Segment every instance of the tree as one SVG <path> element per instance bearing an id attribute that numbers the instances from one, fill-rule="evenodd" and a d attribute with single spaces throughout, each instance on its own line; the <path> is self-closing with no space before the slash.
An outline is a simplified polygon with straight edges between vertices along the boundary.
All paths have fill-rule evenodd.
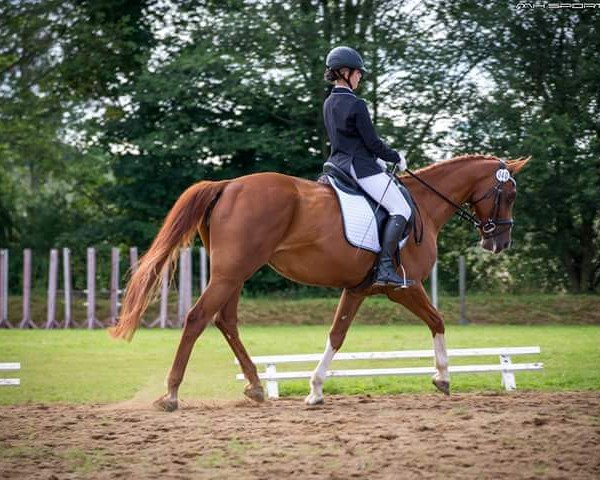
<path id="1" fill-rule="evenodd" d="M 456 140 L 462 147 L 492 152 L 502 157 L 514 157 L 526 154 L 533 154 L 533 160 L 521 176 L 517 214 L 519 221 L 519 240 L 531 242 L 533 255 L 545 258 L 551 263 L 558 258 L 568 280 L 568 287 L 573 292 L 594 291 L 600 281 L 600 218 L 598 205 L 600 200 L 600 17 L 589 11 L 553 10 L 522 11 L 515 5 L 494 3 L 482 4 L 468 1 L 431 5 L 437 9 L 437 18 L 452 31 L 462 27 L 464 34 L 458 44 L 468 59 L 478 59 L 487 54 L 479 65 L 489 84 L 487 94 L 480 93 L 468 102 L 470 116 L 458 124 Z M 562 285 L 564 276 L 549 269 L 555 284 Z"/>
<path id="2" fill-rule="evenodd" d="M 128 81 L 146 61 L 144 54 L 153 46 L 148 23 L 151 15 L 145 15 L 147 1 L 93 1 L 24 0 L 0 2 L 0 244 L 4 247 L 33 248 L 35 258 L 46 258 L 48 247 L 71 246 L 74 250 L 108 240 L 112 225 L 110 212 L 99 192 L 111 180 L 105 153 L 91 149 L 83 140 L 83 123 L 88 116 L 117 101 L 121 82 Z M 21 269 L 21 255 L 11 255 L 11 275 L 20 275 Z M 42 274 L 40 262 L 36 262 L 34 277 Z M 15 278 L 10 285 L 19 285 Z"/>
<path id="3" fill-rule="evenodd" d="M 35 235 L 36 225 L 47 220 L 46 213 L 55 215 L 55 221 L 48 223 L 56 227 L 70 215 L 77 217 L 89 211 L 95 188 L 107 178 L 105 155 L 91 154 L 77 143 L 77 137 L 81 135 L 81 122 L 95 106 L 118 98 L 118 84 L 133 77 L 145 60 L 142 54 L 150 49 L 152 39 L 143 14 L 147 1 L 116 2 L 111 0 L 66 2 L 53 0 L 36 1 L 28 0 L 20 2 L 3 2 L 0 6 L 0 155 L 0 164 L 5 173 L 0 180 L 7 191 L 12 184 L 12 202 L 3 204 L 3 211 L 21 231 L 24 245 L 43 248 L 55 241 L 60 229 L 53 228 L 43 235 Z M 59 203 L 64 207 L 59 210 L 45 207 Z M 19 237 L 16 227 L 11 236 L 13 242 Z M 90 172 L 98 174 L 92 180 Z M 103 211 L 100 207 L 93 215 Z"/>
<path id="4" fill-rule="evenodd" d="M 168 60 L 158 61 L 121 91 L 131 97 L 131 103 L 102 121 L 106 133 L 102 144 L 114 151 L 113 169 L 117 183 L 108 194 L 119 207 L 128 235 L 149 242 L 155 227 L 184 188 L 198 179 L 221 179 L 262 171 L 275 171 L 315 179 L 328 152 L 322 118 L 322 104 L 329 90 L 323 79 L 324 58 L 331 45 L 342 43 L 357 45 L 366 52 L 377 51 L 374 42 L 385 40 L 375 36 L 375 22 L 394 2 L 275 1 L 271 2 L 197 2 L 195 8 L 172 13 L 180 30 L 163 40 L 164 47 L 169 53 Z M 371 67 L 370 82 L 366 95 L 377 109 L 377 78 L 382 74 L 380 62 L 374 60 Z M 386 131 L 393 130 L 388 122 Z"/>
<path id="5" fill-rule="evenodd" d="M 477 22 L 452 21 L 452 17 L 427 15 L 429 5 L 408 8 L 405 2 L 276 1 L 267 3 L 241 2 L 199 2 L 172 15 L 177 28 L 161 41 L 168 54 L 158 58 L 140 75 L 120 90 L 132 103 L 111 111 L 101 128 L 105 130 L 104 145 L 114 151 L 112 166 L 117 184 L 106 193 L 118 209 L 123 240 L 149 244 L 156 228 L 171 205 L 184 188 L 198 179 L 221 179 L 267 170 L 314 178 L 328 152 L 320 109 L 328 90 L 323 81 L 323 57 L 332 45 L 351 44 L 363 51 L 370 72 L 362 94 L 368 99 L 380 132 L 397 147 L 408 149 L 412 168 L 428 161 L 442 149 L 450 150 L 447 131 L 437 131 L 438 122 L 462 116 L 469 119 L 480 95 L 477 77 L 489 63 L 489 50 L 496 48 L 496 39 Z M 441 242 L 440 254 L 444 263 L 454 262 L 454 252 L 465 243 L 461 227 L 449 226 L 444 235 L 449 238 Z M 486 142 L 470 142 L 464 137 L 452 137 L 463 149 L 486 150 Z"/>

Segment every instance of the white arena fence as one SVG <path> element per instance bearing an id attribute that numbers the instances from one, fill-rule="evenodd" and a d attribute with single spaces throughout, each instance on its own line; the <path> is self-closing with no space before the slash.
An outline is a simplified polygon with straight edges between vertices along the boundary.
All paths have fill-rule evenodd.
<path id="1" fill-rule="evenodd" d="M 511 356 L 539 354 L 541 350 L 539 346 L 529 347 L 511 347 L 456 349 L 450 349 L 446 352 L 450 358 L 464 357 L 499 356 L 499 364 L 482 364 L 449 366 L 450 374 L 499 372 L 501 376 L 501 384 L 507 391 L 516 390 L 515 372 L 541 370 L 544 363 L 513 363 Z M 318 362 L 322 359 L 322 354 L 295 354 L 252 357 L 252 361 L 257 365 L 266 365 L 265 373 L 259 373 L 259 378 L 266 381 L 268 398 L 272 399 L 279 398 L 279 381 L 311 378 L 313 371 L 289 371 L 277 372 L 277 365 L 293 363 Z M 345 370 L 327 370 L 327 378 L 336 377 L 403 376 L 410 375 L 432 375 L 437 371 L 433 367 L 426 367 L 369 368 Z M 412 359 L 434 358 L 434 350 L 416 350 L 410 351 L 369 352 L 337 353 L 332 361 Z M 236 380 L 245 380 L 244 374 L 236 374 Z"/>
<path id="2" fill-rule="evenodd" d="M 32 273 L 34 269 L 32 249 L 23 249 L 22 298 L 22 312 L 9 310 L 9 250 L 0 248 L 0 328 L 71 328 L 75 327 L 92 329 L 98 327 L 102 328 L 116 323 L 121 305 L 121 299 L 124 292 L 120 284 L 122 263 L 121 258 L 121 249 L 116 247 L 111 248 L 110 257 L 110 280 L 108 285 L 97 285 L 97 250 L 91 247 L 86 250 L 86 287 L 82 292 L 76 292 L 73 288 L 71 252 L 69 248 L 51 249 L 48 262 L 47 311 L 45 321 L 32 318 Z M 200 293 L 205 291 L 209 278 L 208 257 L 204 246 L 197 249 L 189 247 L 180 249 L 178 273 L 178 282 L 169 286 L 170 274 L 169 270 L 163 273 L 160 297 L 160 312 L 156 318 L 144 317 L 141 323 L 147 327 L 178 327 L 182 325 L 186 314 L 193 304 L 193 291 Z M 110 305 L 110 315 L 105 319 L 98 318 L 96 301 L 99 296 L 108 294 Z M 85 318 L 74 318 L 73 307 L 77 293 L 86 294 L 83 304 L 86 308 Z M 177 316 L 168 313 L 169 291 L 175 289 L 178 294 Z M 129 252 L 129 270 L 134 271 L 138 264 L 138 247 L 130 247 Z M 199 282 L 196 289 L 193 284 L 193 265 L 198 260 L 197 275 Z M 64 315 L 58 312 L 58 296 L 63 293 Z M 196 252 L 200 254 L 194 261 Z"/>
<path id="3" fill-rule="evenodd" d="M 18 371 L 21 367 L 20 363 L 0 363 L 0 372 L 5 371 Z M 20 386 L 20 378 L 0 378 L 0 386 Z"/>

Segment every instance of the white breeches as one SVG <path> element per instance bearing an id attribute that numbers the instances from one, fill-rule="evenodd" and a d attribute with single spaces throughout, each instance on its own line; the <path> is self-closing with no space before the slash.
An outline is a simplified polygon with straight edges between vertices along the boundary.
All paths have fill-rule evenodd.
<path id="1" fill-rule="evenodd" d="M 390 215 L 400 215 L 408 220 L 411 214 L 411 210 L 409 205 L 400 190 L 393 181 L 390 181 L 391 177 L 387 174 L 383 172 L 382 173 L 362 178 L 357 178 L 353 165 L 351 171 L 352 176 L 371 198 L 382 205 L 387 210 Z"/>

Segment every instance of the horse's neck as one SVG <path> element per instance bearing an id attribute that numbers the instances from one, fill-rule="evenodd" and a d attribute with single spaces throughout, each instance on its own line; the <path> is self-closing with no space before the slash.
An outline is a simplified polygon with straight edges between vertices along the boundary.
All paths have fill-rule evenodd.
<path id="1" fill-rule="evenodd" d="M 478 180 L 484 176 L 481 168 L 476 168 L 469 162 L 461 162 L 453 165 L 440 165 L 436 168 L 432 168 L 418 175 L 423 180 L 460 206 L 469 198 Z M 415 181 L 414 186 L 416 190 L 417 201 L 430 219 L 436 235 L 449 220 L 456 211 L 455 207 L 438 195 L 419 183 Z"/>

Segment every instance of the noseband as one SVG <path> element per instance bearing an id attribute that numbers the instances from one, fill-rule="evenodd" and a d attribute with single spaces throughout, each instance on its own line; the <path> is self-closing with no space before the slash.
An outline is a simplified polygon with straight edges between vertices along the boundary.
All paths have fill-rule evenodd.
<path id="1" fill-rule="evenodd" d="M 457 209 L 456 215 L 472 224 L 475 228 L 479 229 L 484 239 L 494 238 L 511 229 L 514 223 L 513 219 L 497 219 L 500 206 L 500 201 L 504 186 L 510 180 L 516 187 L 516 181 L 511 175 L 504 162 L 500 160 L 500 164 L 495 174 L 496 184 L 493 186 L 478 199 L 467 204 L 471 207 L 494 194 L 494 204 L 486 222 L 481 222 L 477 217 L 455 202 L 447 197 L 423 180 L 407 169 L 407 173 L 446 201 Z M 498 226 L 506 227 L 499 231 Z"/>

